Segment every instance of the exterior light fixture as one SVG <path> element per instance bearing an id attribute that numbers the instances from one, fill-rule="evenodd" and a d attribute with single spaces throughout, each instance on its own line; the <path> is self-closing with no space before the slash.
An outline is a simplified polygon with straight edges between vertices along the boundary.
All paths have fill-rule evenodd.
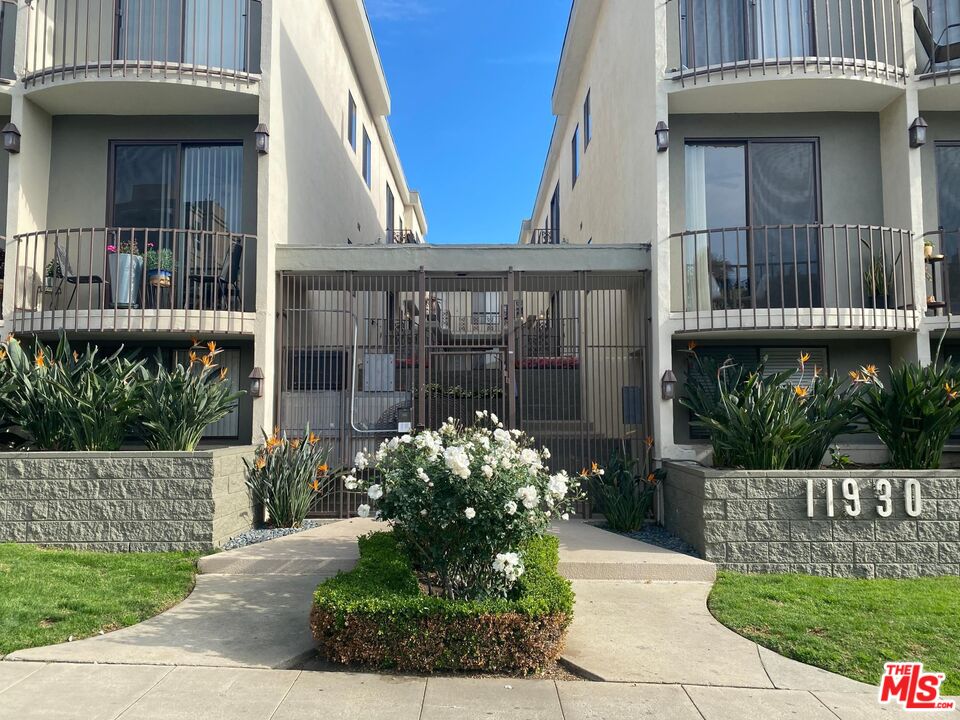
<path id="1" fill-rule="evenodd" d="M 263 386 L 264 374 L 261 368 L 255 367 L 249 376 L 250 384 L 250 395 L 254 398 L 259 398 L 263 396 Z"/>
<path id="2" fill-rule="evenodd" d="M 920 115 L 913 122 L 909 129 L 909 133 L 910 147 L 915 149 L 921 147 L 926 144 L 926 135 L 928 124 Z"/>
<path id="3" fill-rule="evenodd" d="M 256 128 L 254 132 L 256 140 L 256 149 L 259 154 L 264 155 L 269 153 L 269 133 L 267 125 L 261 122 Z"/>
<path id="4" fill-rule="evenodd" d="M 16 125 L 12 123 L 5 124 L 1 132 L 3 140 L 3 148 L 10 153 L 19 153 L 21 149 L 21 134 Z"/>
<path id="5" fill-rule="evenodd" d="M 665 122 L 659 121 L 656 127 L 655 132 L 657 151 L 660 152 L 666 152 L 669 148 L 669 128 Z"/>
<path id="6" fill-rule="evenodd" d="M 667 369 L 663 374 L 661 383 L 662 395 L 662 400 L 674 400 L 676 392 L 677 378 L 671 369 Z"/>

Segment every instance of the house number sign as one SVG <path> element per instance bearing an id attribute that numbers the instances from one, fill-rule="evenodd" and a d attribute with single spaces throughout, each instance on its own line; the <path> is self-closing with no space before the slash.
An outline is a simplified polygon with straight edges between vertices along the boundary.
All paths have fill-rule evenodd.
<path id="1" fill-rule="evenodd" d="M 860 483 L 856 479 L 848 478 L 841 481 L 838 511 L 834 479 L 807 478 L 806 496 L 808 517 L 813 518 L 816 510 L 815 491 L 818 483 L 825 483 L 826 517 L 835 517 L 839 511 L 850 517 L 859 517 L 865 503 L 872 503 L 870 497 L 862 498 Z M 890 517 L 893 512 L 895 500 L 892 495 L 892 485 L 890 480 L 881 478 L 875 481 L 872 494 L 876 501 L 876 512 L 881 517 Z M 906 514 L 910 517 L 920 517 L 922 510 L 922 496 L 920 482 L 911 478 L 904 481 L 904 497 L 895 502 L 903 502 Z"/>

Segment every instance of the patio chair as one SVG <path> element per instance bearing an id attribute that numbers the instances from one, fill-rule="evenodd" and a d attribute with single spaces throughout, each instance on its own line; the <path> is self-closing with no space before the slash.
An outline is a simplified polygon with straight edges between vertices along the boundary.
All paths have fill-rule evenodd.
<path id="1" fill-rule="evenodd" d="M 55 292 L 55 297 L 59 297 L 62 292 L 64 283 L 74 286 L 67 304 L 68 309 L 75 298 L 79 286 L 98 286 L 101 297 L 101 308 L 104 304 L 104 291 L 109 289 L 109 282 L 98 275 L 77 275 L 73 270 L 65 247 L 56 242 L 55 247 L 55 258 L 58 268 L 56 277 L 58 281 Z"/>
<path id="2" fill-rule="evenodd" d="M 960 28 L 960 23 L 953 23 L 946 26 L 941 33 L 939 37 L 935 40 L 926 18 L 918 6 L 914 6 L 914 26 L 920 43 L 928 56 L 928 63 L 922 73 L 930 73 L 936 65 L 950 62 L 954 60 L 960 60 L 960 40 L 943 43 L 950 30 Z"/>
<path id="3" fill-rule="evenodd" d="M 215 274 L 205 272 L 193 273 L 189 275 L 191 296 L 196 297 L 198 289 L 201 295 L 211 294 L 210 307 L 214 304 L 212 297 L 216 297 L 216 307 L 211 309 L 230 309 L 231 299 L 235 301 L 237 306 L 242 308 L 242 297 L 240 285 L 240 277 L 242 270 L 242 264 L 243 244 L 236 240 L 232 240 L 230 249 L 225 253 L 219 272 Z"/>

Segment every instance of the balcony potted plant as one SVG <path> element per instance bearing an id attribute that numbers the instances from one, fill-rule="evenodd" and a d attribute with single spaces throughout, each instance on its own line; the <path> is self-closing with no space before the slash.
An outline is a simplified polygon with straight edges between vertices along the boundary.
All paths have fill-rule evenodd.
<path id="1" fill-rule="evenodd" d="M 113 299 L 115 307 L 136 307 L 139 303 L 139 295 L 143 270 L 143 261 L 138 244 L 134 239 L 129 239 L 115 245 L 111 244 L 107 246 L 108 258 L 108 265 L 112 282 L 112 291 Z"/>
<path id="2" fill-rule="evenodd" d="M 878 258 L 872 258 L 869 264 L 865 268 L 863 274 L 863 285 L 866 307 L 874 309 L 893 309 L 889 293 L 892 288 L 892 272 L 888 270 L 882 259 Z"/>
<path id="3" fill-rule="evenodd" d="M 928 240 L 924 240 L 924 244 L 923 251 L 925 258 L 930 258 L 934 256 L 934 245 L 932 241 Z"/>
<path id="4" fill-rule="evenodd" d="M 168 248 L 155 249 L 154 243 L 148 243 L 146 252 L 144 254 L 144 262 L 147 274 L 147 280 L 152 286 L 160 288 L 170 288 L 172 281 L 172 274 L 174 261 L 172 249 Z"/>

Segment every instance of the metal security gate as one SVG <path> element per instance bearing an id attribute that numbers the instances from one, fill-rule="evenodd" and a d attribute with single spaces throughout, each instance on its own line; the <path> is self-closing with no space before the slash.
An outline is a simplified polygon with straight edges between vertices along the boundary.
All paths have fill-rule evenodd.
<path id="1" fill-rule="evenodd" d="M 449 417 L 471 423 L 479 410 L 498 414 L 507 427 L 520 427 L 552 451 L 551 467 L 575 473 L 592 461 L 605 463 L 616 448 L 638 455 L 647 432 L 646 354 L 647 302 L 646 274 L 639 272 L 502 272 L 466 273 L 417 271 L 373 273 L 352 270 L 326 273 L 281 272 L 278 329 L 280 391 L 276 407 L 279 426 L 291 436 L 301 435 L 308 426 L 332 447 L 332 464 L 349 466 L 357 450 L 374 450 L 384 439 L 418 427 L 436 428 Z M 320 500 L 313 513 L 326 516 L 348 516 L 361 501 L 342 489 Z"/>

